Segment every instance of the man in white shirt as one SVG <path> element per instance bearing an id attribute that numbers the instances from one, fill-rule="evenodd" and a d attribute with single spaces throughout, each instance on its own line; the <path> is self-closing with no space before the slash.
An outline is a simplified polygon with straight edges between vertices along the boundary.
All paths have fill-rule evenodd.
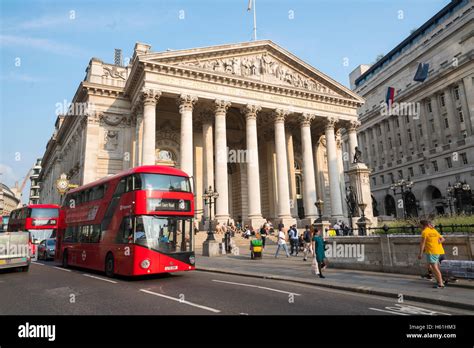
<path id="1" fill-rule="evenodd" d="M 286 243 L 286 235 L 284 231 L 284 227 L 283 225 L 278 233 L 278 240 L 277 244 L 278 244 L 277 250 L 275 256 L 277 259 L 280 248 L 282 248 L 285 252 L 287 257 L 289 257 L 288 247 Z"/>

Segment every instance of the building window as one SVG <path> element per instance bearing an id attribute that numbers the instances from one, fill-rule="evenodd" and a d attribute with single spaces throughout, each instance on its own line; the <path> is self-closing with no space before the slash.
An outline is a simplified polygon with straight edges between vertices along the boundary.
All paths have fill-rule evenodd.
<path id="1" fill-rule="evenodd" d="M 399 145 L 401 146 L 402 145 L 402 141 L 401 136 L 399 133 L 397 134 Z"/>
<path id="2" fill-rule="evenodd" d="M 438 165 L 436 160 L 431 162 L 433 166 L 434 172 L 438 172 Z"/>
<path id="3" fill-rule="evenodd" d="M 373 184 L 375 187 L 376 183 L 376 177 L 372 177 Z"/>
<path id="4" fill-rule="evenodd" d="M 301 195 L 302 193 L 301 187 L 302 187 L 301 183 L 302 179 L 301 175 L 296 175 L 296 193 L 297 195 Z"/>
<path id="5" fill-rule="evenodd" d="M 446 118 L 444 119 L 445 127 L 445 128 L 449 128 L 449 125 L 448 118 Z"/>
<path id="6" fill-rule="evenodd" d="M 395 119 L 396 123 L 396 127 L 399 128 L 400 127 L 399 120 L 398 118 Z"/>
<path id="7" fill-rule="evenodd" d="M 411 130 L 409 129 L 407 130 L 409 142 L 412 142 L 413 141 L 412 138 Z"/>
<path id="8" fill-rule="evenodd" d="M 408 115 L 405 116 L 406 123 L 410 123 L 410 119 Z"/>
<path id="9" fill-rule="evenodd" d="M 394 181 L 394 177 L 393 173 L 391 173 L 389 174 L 390 178 L 390 182 L 393 183 Z"/>
<path id="10" fill-rule="evenodd" d="M 389 147 L 392 148 L 393 147 L 392 142 L 392 140 L 390 136 L 388 139 Z"/>
<path id="11" fill-rule="evenodd" d="M 412 167 L 410 167 L 408 168 L 409 176 L 412 177 L 414 176 L 414 172 Z"/>
<path id="12" fill-rule="evenodd" d="M 427 108 L 429 113 L 432 113 L 432 107 L 431 100 L 428 100 L 427 104 Z"/>
<path id="13" fill-rule="evenodd" d="M 419 126 L 418 124 L 418 129 L 420 137 L 421 136 L 423 136 L 423 131 L 421 123 Z"/>
<path id="14" fill-rule="evenodd" d="M 440 102 L 442 107 L 445 107 L 445 97 L 443 92 L 440 96 Z"/>
<path id="15" fill-rule="evenodd" d="M 380 152 L 382 152 L 382 154 L 384 150 L 383 146 L 383 142 L 381 141 L 380 141 Z"/>
<path id="16" fill-rule="evenodd" d="M 428 122 L 430 122 L 431 130 L 433 132 L 435 132 L 435 128 L 434 119 L 432 119 Z"/>
<path id="17" fill-rule="evenodd" d="M 453 90 L 455 99 L 458 100 L 460 99 L 459 91 L 459 87 L 457 85 Z"/>
<path id="18" fill-rule="evenodd" d="M 467 154 L 465 153 L 461 153 L 460 156 L 461 156 L 461 160 L 463 164 L 463 165 L 467 165 L 468 163 Z"/>
<path id="19" fill-rule="evenodd" d="M 377 132 L 379 136 L 383 134 L 382 133 L 381 126 L 378 126 L 377 128 Z"/>
<path id="20" fill-rule="evenodd" d="M 387 122 L 386 125 L 386 130 L 389 131 L 390 131 L 390 122 Z"/>
<path id="21" fill-rule="evenodd" d="M 452 168 L 452 161 L 451 157 L 446 157 L 445 159 L 447 169 L 448 168 Z"/>
<path id="22" fill-rule="evenodd" d="M 382 175 L 380 176 L 381 180 L 381 183 L 384 184 L 385 182 L 384 175 Z"/>
<path id="23" fill-rule="evenodd" d="M 461 123 L 465 122 L 464 121 L 463 113 L 461 108 L 456 109 L 458 110 L 458 115 L 460 124 Z"/>
<path id="24" fill-rule="evenodd" d="M 401 179 L 403 178 L 403 170 L 398 170 L 398 178 Z"/>
<path id="25" fill-rule="evenodd" d="M 422 164 L 420 165 L 419 166 L 420 172 L 422 175 L 426 174 L 425 166 Z"/>

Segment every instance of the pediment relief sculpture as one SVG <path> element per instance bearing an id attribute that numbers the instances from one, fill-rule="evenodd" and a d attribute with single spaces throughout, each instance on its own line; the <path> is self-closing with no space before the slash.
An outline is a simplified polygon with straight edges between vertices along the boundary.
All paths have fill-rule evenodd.
<path id="1" fill-rule="evenodd" d="M 273 84 L 285 85 L 306 90 L 325 94 L 338 95 L 337 93 L 323 84 L 305 76 L 289 66 L 267 53 L 254 54 L 256 55 L 209 59 L 205 60 L 182 62 L 176 64 L 195 67 L 205 70 L 232 75 L 251 78 Z"/>

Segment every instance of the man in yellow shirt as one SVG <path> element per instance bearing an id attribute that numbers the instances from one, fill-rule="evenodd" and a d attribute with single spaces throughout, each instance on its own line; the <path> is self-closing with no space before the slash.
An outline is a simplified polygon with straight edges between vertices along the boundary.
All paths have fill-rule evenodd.
<path id="1" fill-rule="evenodd" d="M 433 227 L 428 220 L 421 220 L 420 223 L 422 230 L 420 248 L 418 259 L 421 259 L 424 251 L 427 261 L 428 262 L 432 272 L 436 279 L 438 284 L 433 287 L 437 288 L 444 288 L 442 276 L 439 267 L 439 261 L 440 255 L 444 254 L 444 250 L 442 244 L 445 240 Z"/>

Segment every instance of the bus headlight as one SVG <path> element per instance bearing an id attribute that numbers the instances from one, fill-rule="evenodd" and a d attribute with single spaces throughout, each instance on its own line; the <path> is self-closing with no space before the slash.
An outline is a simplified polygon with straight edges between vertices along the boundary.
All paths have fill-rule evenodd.
<path id="1" fill-rule="evenodd" d="M 194 256 L 190 256 L 189 258 L 189 262 L 193 265 L 195 264 L 195 257 Z"/>
<path id="2" fill-rule="evenodd" d="M 146 259 L 142 261 L 140 265 L 143 269 L 147 269 L 149 268 L 151 264 L 150 260 Z"/>

